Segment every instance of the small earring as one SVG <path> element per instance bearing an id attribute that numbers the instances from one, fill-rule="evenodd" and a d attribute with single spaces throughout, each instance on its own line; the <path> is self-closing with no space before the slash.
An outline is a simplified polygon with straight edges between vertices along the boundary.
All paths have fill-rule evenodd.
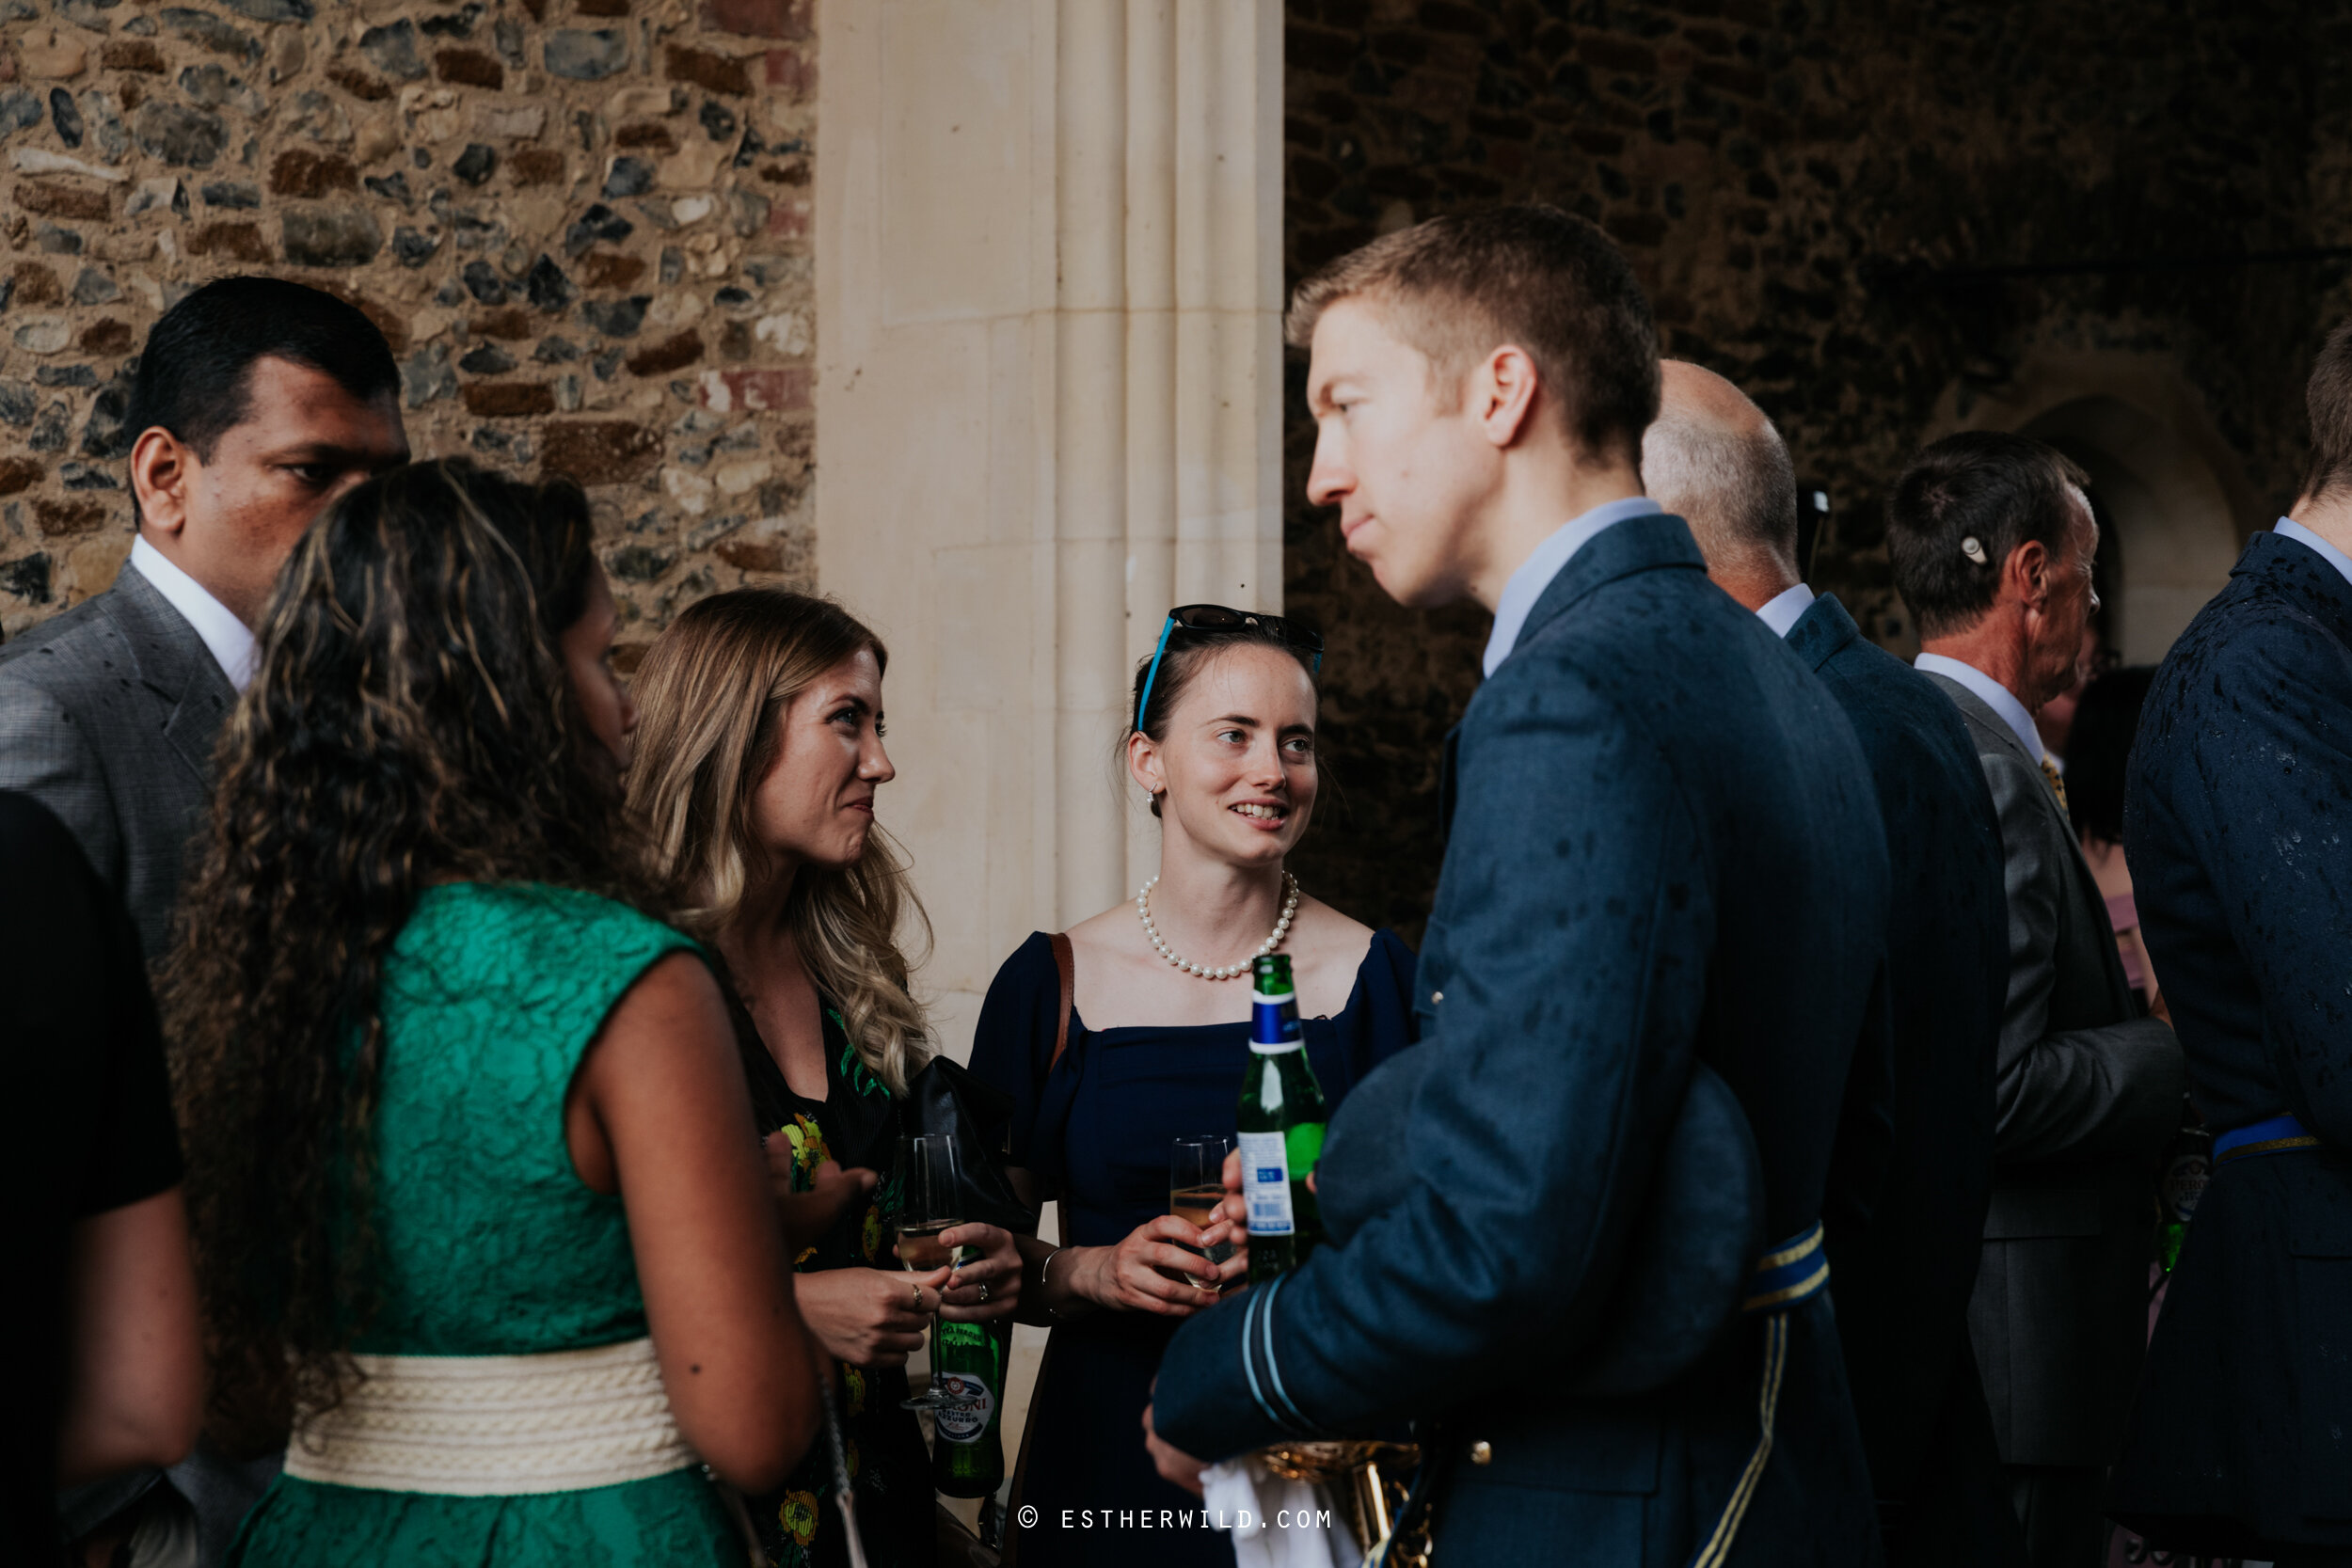
<path id="1" fill-rule="evenodd" d="M 1970 560 L 1979 565 L 1990 565 L 1989 556 L 1979 540 L 1974 535 L 1963 537 L 1961 543 L 1962 552 Z"/>

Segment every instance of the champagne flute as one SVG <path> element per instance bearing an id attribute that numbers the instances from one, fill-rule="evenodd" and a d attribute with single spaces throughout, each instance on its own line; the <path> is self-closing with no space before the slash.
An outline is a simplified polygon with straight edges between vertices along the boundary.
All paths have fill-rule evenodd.
<path id="1" fill-rule="evenodd" d="M 1220 1133 L 1180 1137 L 1173 1141 L 1170 1157 L 1170 1213 L 1204 1230 L 1213 1223 L 1224 1196 L 1223 1167 L 1231 1146 L 1228 1138 Z M 1212 1263 L 1221 1264 L 1232 1256 L 1233 1246 L 1230 1241 L 1209 1245 L 1204 1254 Z M 1201 1249 L 1186 1247 L 1187 1251 L 1200 1253 Z"/>
<path id="2" fill-rule="evenodd" d="M 900 1202 L 897 1224 L 897 1251 L 902 1268 L 914 1273 L 930 1272 L 950 1264 L 952 1253 L 938 1238 L 963 1223 L 960 1213 L 961 1186 L 954 1139 L 944 1134 L 927 1134 L 900 1139 Z M 939 1319 L 935 1309 L 931 1316 L 930 1375 L 928 1389 L 901 1402 L 901 1409 L 936 1409 L 962 1402 L 939 1377 Z"/>

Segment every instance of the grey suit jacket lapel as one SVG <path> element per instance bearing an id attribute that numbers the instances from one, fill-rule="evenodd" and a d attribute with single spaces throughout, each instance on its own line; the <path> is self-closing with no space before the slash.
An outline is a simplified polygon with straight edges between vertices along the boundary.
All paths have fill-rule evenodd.
<path id="1" fill-rule="evenodd" d="M 2109 989 L 2120 1006 L 2128 1006 L 2130 988 L 2113 941 L 2104 898 L 2083 855 L 2073 823 L 2046 782 L 2040 792 L 2042 809 L 2067 847 L 2070 870 L 2077 895 L 2096 917 L 2092 928 L 2108 930 L 2111 938 L 2100 946 Z M 2041 757 L 2027 753 L 2006 721 L 1973 691 L 1944 675 L 1931 673 L 1929 677 L 1948 694 L 1972 721 L 1971 728 L 1991 734 L 1995 743 L 2040 774 Z"/>
<path id="2" fill-rule="evenodd" d="M 1963 711 L 1994 737 L 1994 741 L 2038 774 L 2042 770 L 2040 754 L 2029 753 L 2017 738 L 2007 721 L 1973 691 L 1944 675 L 1931 673 L 1931 677 L 1950 695 Z M 2074 832 L 2057 799 L 2056 792 L 2045 785 L 2042 796 L 2046 814 L 2071 842 Z"/>
<path id="3" fill-rule="evenodd" d="M 125 563 L 106 598 L 105 610 L 123 635 L 136 667 L 137 679 L 172 705 L 162 733 L 201 784 L 211 783 L 213 746 L 238 694 L 194 627 L 135 566 Z"/>

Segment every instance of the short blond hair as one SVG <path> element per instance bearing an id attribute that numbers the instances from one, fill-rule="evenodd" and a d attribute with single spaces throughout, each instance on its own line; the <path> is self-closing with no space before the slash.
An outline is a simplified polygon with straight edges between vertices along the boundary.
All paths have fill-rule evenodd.
<path id="1" fill-rule="evenodd" d="M 1643 434 L 1658 416 L 1661 395 L 1658 336 L 1650 308 L 1622 252 L 1593 224 L 1548 204 L 1518 204 L 1440 217 L 1383 236 L 1328 264 L 1298 285 L 1285 316 L 1285 338 L 1293 347 L 1309 348 L 1324 310 L 1343 299 L 1362 297 L 1381 305 L 1398 334 L 1430 359 L 1434 374 L 1455 385 L 1475 362 L 1505 343 L 1522 348 L 1535 363 L 1539 386 L 1559 409 L 1565 431 L 1581 452 L 1639 462 Z"/>

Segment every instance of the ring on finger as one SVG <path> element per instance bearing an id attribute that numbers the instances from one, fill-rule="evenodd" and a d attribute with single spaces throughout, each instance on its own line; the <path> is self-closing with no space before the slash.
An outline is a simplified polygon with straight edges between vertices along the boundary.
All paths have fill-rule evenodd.
<path id="1" fill-rule="evenodd" d="M 978 1284 L 978 1301 L 984 1305 L 990 1298 L 990 1288 L 987 1282 L 983 1281 Z"/>

